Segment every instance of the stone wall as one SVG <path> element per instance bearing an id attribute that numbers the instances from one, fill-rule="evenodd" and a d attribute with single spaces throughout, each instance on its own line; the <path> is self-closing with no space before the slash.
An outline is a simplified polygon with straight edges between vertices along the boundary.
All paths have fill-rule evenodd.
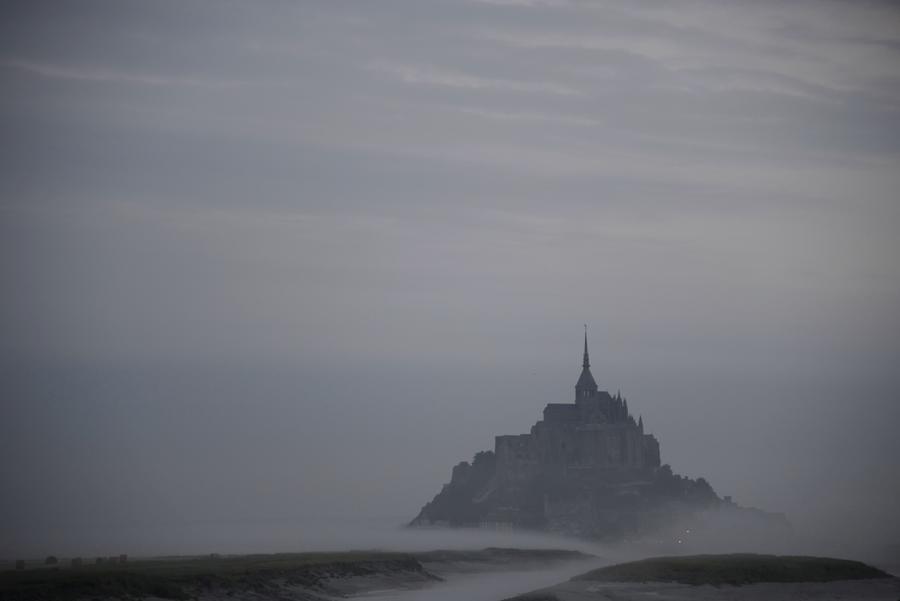
<path id="1" fill-rule="evenodd" d="M 661 466 L 660 448 L 658 440 L 651 434 L 643 434 L 643 452 L 645 464 L 648 467 L 657 467 Z"/>
<path id="2" fill-rule="evenodd" d="M 527 480 L 533 477 L 538 473 L 539 463 L 534 451 L 531 434 L 521 434 L 519 435 L 507 435 L 495 437 L 495 453 L 497 465 L 497 480 L 500 485 L 506 485 Z"/>

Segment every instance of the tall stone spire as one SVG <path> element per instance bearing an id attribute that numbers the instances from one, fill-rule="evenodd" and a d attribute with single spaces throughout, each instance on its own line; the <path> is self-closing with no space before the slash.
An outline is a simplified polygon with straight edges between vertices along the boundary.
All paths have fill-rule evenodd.
<path id="1" fill-rule="evenodd" d="M 585 326 L 584 350 L 583 361 L 583 368 L 580 376 L 576 384 L 576 400 L 579 399 L 589 397 L 596 393 L 598 389 L 597 385 L 590 371 L 590 366 L 588 348 L 586 324 Z"/>
<path id="2" fill-rule="evenodd" d="M 583 368 L 587 369 L 590 367 L 589 358 L 588 346 L 587 337 L 587 327 L 585 323 L 584 345 L 583 362 Z"/>

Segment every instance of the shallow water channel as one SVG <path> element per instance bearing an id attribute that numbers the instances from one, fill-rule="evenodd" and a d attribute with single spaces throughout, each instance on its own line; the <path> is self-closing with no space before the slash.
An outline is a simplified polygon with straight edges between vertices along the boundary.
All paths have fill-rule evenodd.
<path id="1" fill-rule="evenodd" d="M 362 597 L 367 601 L 500 601 L 505 598 L 562 582 L 572 577 L 608 563 L 601 558 L 564 564 L 545 569 L 533 569 L 519 571 L 455 574 L 446 576 L 446 581 L 422 589 L 372 592 Z"/>

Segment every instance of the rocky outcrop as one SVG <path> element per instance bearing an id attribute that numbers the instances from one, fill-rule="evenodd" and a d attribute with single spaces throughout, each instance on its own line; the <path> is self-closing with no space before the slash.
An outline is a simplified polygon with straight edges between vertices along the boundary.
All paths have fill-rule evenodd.
<path id="1" fill-rule="evenodd" d="M 553 476 L 537 476 L 523 485 L 501 486 L 494 470 L 496 462 L 492 451 L 477 453 L 472 463 L 462 462 L 453 468 L 450 482 L 424 507 L 410 525 L 415 526 L 465 526 L 530 528 L 586 537 L 618 540 L 657 531 L 692 511 L 716 507 L 727 503 L 719 498 L 705 479 L 691 479 L 674 474 L 669 466 L 634 470 L 607 470 L 601 477 Z"/>
<path id="2" fill-rule="evenodd" d="M 675 526 L 690 524 L 697 514 L 711 510 L 730 517 L 740 516 L 740 521 L 781 528 L 787 526 L 784 517 L 739 507 L 726 497 L 722 500 L 704 478 L 691 479 L 675 474 L 668 465 L 661 465 L 659 441 L 646 431 L 643 417 L 634 418 L 622 393 L 611 394 L 598 388 L 591 371 L 586 337 L 581 374 L 576 384 L 574 403 L 549 403 L 529 433 L 496 436 L 494 450 L 477 453 L 471 464 L 464 462 L 454 466 L 450 480 L 409 525 L 416 526 L 474 526 L 499 528 L 529 528 L 600 539 L 620 540 L 667 532 Z"/>

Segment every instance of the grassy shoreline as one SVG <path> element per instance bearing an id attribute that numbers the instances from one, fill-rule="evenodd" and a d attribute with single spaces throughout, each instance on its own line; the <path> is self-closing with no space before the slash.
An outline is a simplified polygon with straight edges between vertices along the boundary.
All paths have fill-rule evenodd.
<path id="1" fill-rule="evenodd" d="M 243 595 L 282 597 L 286 595 L 313 600 L 328 597 L 340 597 L 389 585 L 400 588 L 426 585 L 443 580 L 436 572 L 444 565 L 451 571 L 467 566 L 471 569 L 500 570 L 530 563 L 561 562 L 587 558 L 584 554 L 573 551 L 487 548 L 467 551 L 442 550 L 414 553 L 379 551 L 356 551 L 325 553 L 296 553 L 158 558 L 134 560 L 124 564 L 102 564 L 68 568 L 50 567 L 0 572 L 0 597 L 14 601 L 67 601 L 81 599 L 130 599 L 148 597 L 179 600 L 225 595 L 239 598 Z"/>
<path id="2" fill-rule="evenodd" d="M 784 583 L 797 582 L 829 582 L 839 580 L 854 580 L 893 577 L 879 569 L 858 561 L 810 556 L 784 556 L 753 554 L 729 554 L 725 555 L 704 555 L 657 557 L 599 568 L 577 577 L 573 580 L 604 582 L 673 582 L 692 585 L 741 585 L 768 582 Z"/>
<path id="3" fill-rule="evenodd" d="M 718 601 L 725 599 L 748 601 L 793 601 L 797 599 L 813 599 L 851 601 L 884 601 L 897 599 L 900 594 L 900 579 L 862 562 L 824 557 L 746 554 L 655 557 L 595 569 L 558 584 L 509 598 L 504 601 L 578 601 L 616 599 L 622 600 L 655 599 L 662 601 Z"/>

